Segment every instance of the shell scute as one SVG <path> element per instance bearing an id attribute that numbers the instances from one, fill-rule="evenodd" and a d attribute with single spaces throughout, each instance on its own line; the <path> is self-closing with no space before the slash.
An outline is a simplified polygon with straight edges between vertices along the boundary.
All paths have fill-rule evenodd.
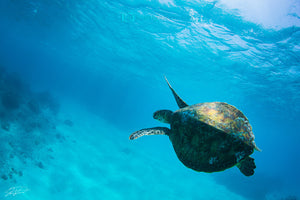
<path id="1" fill-rule="evenodd" d="M 230 134 L 235 137 L 247 144 L 255 148 L 256 148 L 254 141 L 254 136 L 252 132 L 252 128 L 248 120 L 243 113 L 233 106 L 226 103 L 220 102 L 212 102 L 210 103 L 203 103 L 197 104 L 181 109 L 177 111 L 182 116 L 181 123 L 189 123 L 190 118 L 193 118 L 206 124 L 225 132 L 225 133 Z"/>

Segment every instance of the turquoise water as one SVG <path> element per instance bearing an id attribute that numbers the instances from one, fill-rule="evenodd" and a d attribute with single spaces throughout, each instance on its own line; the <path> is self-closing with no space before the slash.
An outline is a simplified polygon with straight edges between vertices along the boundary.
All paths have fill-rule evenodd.
<path id="1" fill-rule="evenodd" d="M 290 200 L 299 199 L 300 177 L 299 145 L 300 87 L 300 5 L 298 1 L 279 0 L 275 1 L 177 1 L 173 0 L 135 1 L 131 0 L 119 1 L 75 1 L 53 0 L 27 1 L 1 0 L 0 5 L 0 93 L 1 97 L 0 116 L 1 123 L 0 138 L 0 199 L 35 200 L 46 199 L 148 199 L 243 199 Z M 152 118 L 153 112 L 160 109 L 176 110 L 177 106 L 164 80 L 165 74 L 176 91 L 189 104 L 217 101 L 227 102 L 239 108 L 248 118 L 253 128 L 256 143 L 263 151 L 253 153 L 257 167 L 253 176 L 245 178 L 236 167 L 213 174 L 195 172 L 185 167 L 177 157 L 167 136 L 151 136 L 132 141 L 128 139 L 130 134 L 139 129 L 164 125 Z"/>

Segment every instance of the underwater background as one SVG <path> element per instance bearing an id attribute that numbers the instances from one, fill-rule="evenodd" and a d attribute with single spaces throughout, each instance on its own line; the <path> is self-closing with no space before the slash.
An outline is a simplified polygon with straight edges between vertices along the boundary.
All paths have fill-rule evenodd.
<path id="1" fill-rule="evenodd" d="M 246 0 L 242 1 L 226 0 L 185 1 L 169 0 L 112 0 L 67 1 L 63 0 L 32 0 L 26 1 L 0 0 L 0 200 L 92 199 L 135 200 L 169 199 L 246 200 L 295 200 L 300 198 L 300 131 L 300 2 L 296 0 Z M 253 128 L 256 143 L 262 152 L 255 151 L 253 155 L 257 167 L 253 176 L 247 178 L 235 167 L 216 173 L 199 173 L 185 167 L 177 158 L 170 141 L 166 136 L 144 137 L 132 142 L 128 138 L 130 134 L 139 129 L 157 126 L 168 126 L 152 119 L 153 112 L 160 109 L 178 110 L 177 105 L 164 79 L 164 74 L 177 92 L 188 104 L 217 101 L 226 102 L 235 106 L 247 116 Z"/>

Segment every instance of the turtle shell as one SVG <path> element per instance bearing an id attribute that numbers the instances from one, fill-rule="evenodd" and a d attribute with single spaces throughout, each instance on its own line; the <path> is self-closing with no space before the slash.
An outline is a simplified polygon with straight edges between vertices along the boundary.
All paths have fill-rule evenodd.
<path id="1" fill-rule="evenodd" d="M 249 155 L 253 153 L 254 148 L 256 148 L 254 141 L 254 137 L 251 126 L 243 113 L 233 106 L 226 103 L 218 102 L 214 102 L 210 103 L 202 103 L 186 107 L 178 110 L 173 113 L 171 127 L 172 132 L 169 136 L 175 151 L 178 157 L 184 165 L 197 171 L 211 172 L 222 171 L 233 166 Z"/>

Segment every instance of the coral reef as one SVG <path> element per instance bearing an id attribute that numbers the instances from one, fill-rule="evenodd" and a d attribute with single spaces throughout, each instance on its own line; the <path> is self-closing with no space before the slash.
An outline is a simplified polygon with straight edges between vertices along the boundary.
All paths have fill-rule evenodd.
<path id="1" fill-rule="evenodd" d="M 4 92 L 1 96 L 1 101 L 3 106 L 8 110 L 12 110 L 17 109 L 20 105 L 21 101 L 21 97 L 16 93 L 8 91 Z"/>
<path id="2" fill-rule="evenodd" d="M 45 163 L 43 159 L 47 157 L 51 157 L 51 151 L 47 151 L 47 146 L 59 139 L 56 136 L 61 134 L 56 129 L 56 124 L 58 121 L 57 115 L 59 111 L 59 105 L 55 99 L 51 96 L 50 92 L 39 92 L 39 93 L 31 91 L 30 87 L 24 83 L 17 74 L 9 73 L 2 67 L 0 67 L 0 179 L 7 180 L 14 180 L 18 177 L 23 176 L 22 169 L 26 167 L 29 163 L 42 169 L 46 168 Z M 40 153 L 44 151 L 44 155 Z"/>
<path id="3" fill-rule="evenodd" d="M 292 196 L 287 196 L 287 197 L 280 199 L 283 200 L 297 200 L 299 199 L 295 196 L 291 195 Z"/>

